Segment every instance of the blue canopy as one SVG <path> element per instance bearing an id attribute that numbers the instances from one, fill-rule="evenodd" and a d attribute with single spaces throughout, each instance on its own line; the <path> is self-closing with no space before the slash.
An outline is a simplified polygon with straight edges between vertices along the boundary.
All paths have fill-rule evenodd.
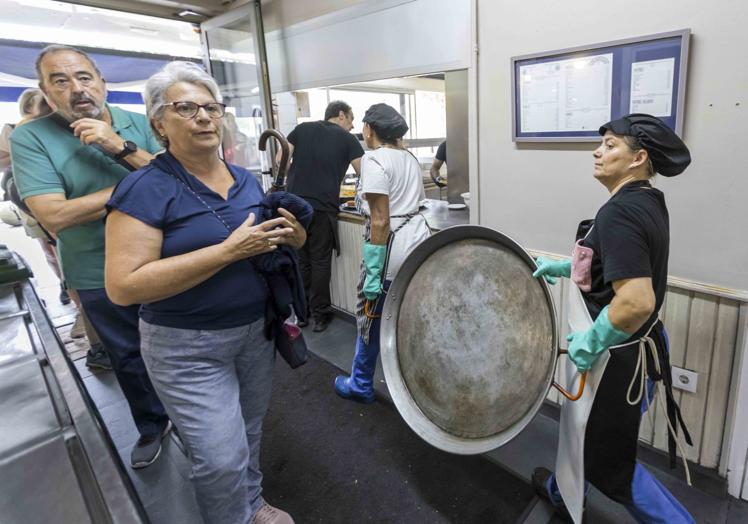
<path id="1" fill-rule="evenodd" d="M 168 62 L 175 59 L 186 60 L 201 63 L 198 59 L 187 57 L 175 57 L 155 54 L 147 55 L 130 52 L 87 48 L 80 47 L 93 58 L 108 83 L 117 83 L 144 80 L 150 77 Z M 36 79 L 35 62 L 40 50 L 49 44 L 4 40 L 0 40 L 0 72 L 29 79 Z"/>

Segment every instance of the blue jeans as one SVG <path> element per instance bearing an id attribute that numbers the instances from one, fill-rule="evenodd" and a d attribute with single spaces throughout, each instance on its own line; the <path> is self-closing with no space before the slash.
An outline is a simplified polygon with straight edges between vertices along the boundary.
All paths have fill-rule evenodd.
<path id="1" fill-rule="evenodd" d="M 141 435 L 148 436 L 160 434 L 168 422 L 165 410 L 148 376 L 140 351 L 140 337 L 138 329 L 138 305 L 124 307 L 116 305 L 109 300 L 104 289 L 77 290 L 84 310 L 109 355 L 116 378 L 127 401 L 135 424 Z"/>
<path id="2" fill-rule="evenodd" d="M 190 454 L 192 465 L 192 480 L 203 519 L 209 524 L 247 524 L 262 505 L 261 490 L 262 473 L 259 468 L 259 459 L 262 424 L 270 400 L 275 353 L 273 343 L 265 339 L 263 332 L 264 318 L 251 324 L 222 330 L 192 330 L 159 326 L 140 321 L 140 327 L 143 357 L 154 385 Z"/>

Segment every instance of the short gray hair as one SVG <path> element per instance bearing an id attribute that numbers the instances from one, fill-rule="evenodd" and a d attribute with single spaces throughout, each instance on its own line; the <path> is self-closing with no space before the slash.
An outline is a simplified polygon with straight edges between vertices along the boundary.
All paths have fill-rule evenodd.
<path id="1" fill-rule="evenodd" d="M 179 82 L 185 82 L 205 87 L 211 94 L 217 103 L 223 101 L 216 81 L 196 63 L 185 61 L 173 61 L 168 63 L 158 72 L 149 78 L 145 86 L 143 97 L 145 102 L 147 115 L 156 138 L 162 145 L 167 146 L 167 141 L 157 133 L 152 121 L 161 119 L 165 105 L 165 92 L 173 85 Z"/>
<path id="2" fill-rule="evenodd" d="M 93 67 L 99 77 L 102 77 L 102 74 L 94 60 L 85 52 L 77 48 L 71 46 L 59 44 L 51 44 L 42 49 L 36 60 L 35 65 L 38 79 L 41 85 L 44 80 L 41 74 L 41 62 L 46 55 L 61 52 L 71 52 L 76 53 L 84 57 Z"/>

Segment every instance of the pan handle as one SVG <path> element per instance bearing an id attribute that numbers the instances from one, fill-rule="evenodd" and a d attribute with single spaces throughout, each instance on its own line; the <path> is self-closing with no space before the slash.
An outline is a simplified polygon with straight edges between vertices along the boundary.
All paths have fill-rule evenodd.
<path id="1" fill-rule="evenodd" d="M 272 136 L 278 141 L 281 149 L 281 158 L 280 163 L 277 167 L 277 171 L 270 192 L 281 191 L 285 190 L 286 171 L 290 154 L 290 149 L 289 144 L 286 138 L 280 131 L 270 128 L 262 133 L 259 138 L 258 149 L 262 151 L 266 151 L 266 144 L 268 139 Z M 276 160 L 272 159 L 272 164 Z"/>
<path id="2" fill-rule="evenodd" d="M 587 371 L 584 371 L 581 375 L 578 391 L 575 396 L 566 390 L 561 385 L 554 381 L 552 385 L 566 398 L 571 401 L 575 401 L 579 399 L 583 394 L 586 383 L 587 375 Z M 566 354 L 568 350 L 559 349 L 558 355 Z"/>
<path id="3" fill-rule="evenodd" d="M 377 300 L 373 301 L 366 299 L 364 303 L 364 312 L 365 316 L 369 319 L 377 319 L 381 317 L 381 315 L 377 315 L 373 312 L 376 308 L 376 301 Z"/>

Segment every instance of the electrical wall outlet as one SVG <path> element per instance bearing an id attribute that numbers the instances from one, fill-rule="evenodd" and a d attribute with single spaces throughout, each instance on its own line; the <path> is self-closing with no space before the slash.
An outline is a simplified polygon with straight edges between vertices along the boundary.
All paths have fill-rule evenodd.
<path id="1" fill-rule="evenodd" d="M 697 393 L 698 373 L 693 371 L 673 366 L 671 367 L 672 375 L 672 381 L 673 387 L 679 389 L 693 393 Z"/>

